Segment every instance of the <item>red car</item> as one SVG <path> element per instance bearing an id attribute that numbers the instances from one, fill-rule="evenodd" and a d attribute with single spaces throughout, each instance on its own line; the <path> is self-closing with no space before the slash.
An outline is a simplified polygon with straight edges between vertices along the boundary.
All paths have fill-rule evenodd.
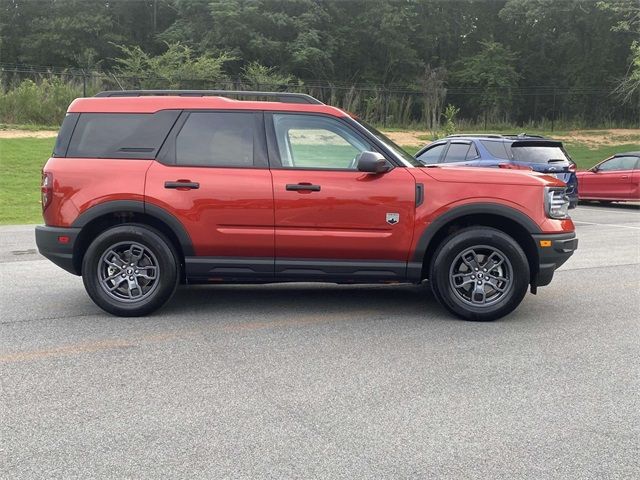
<path id="1" fill-rule="evenodd" d="M 97 97 L 77 99 L 70 105 L 52 156 L 43 168 L 42 202 L 45 225 L 35 228 L 39 251 L 62 268 L 82 277 L 87 292 L 97 305 L 113 314 L 127 316 L 146 315 L 169 301 L 179 283 L 259 283 L 305 281 L 348 283 L 418 283 L 428 279 L 435 296 L 449 311 L 465 319 L 490 320 L 506 315 L 519 305 L 530 285 L 532 292 L 551 281 L 555 270 L 571 256 L 577 244 L 564 183 L 552 177 L 528 172 L 473 168 L 427 168 L 373 128 L 349 114 L 306 95 L 289 93 L 201 91 L 127 91 L 101 93 Z M 277 101 L 241 101 L 227 97 L 271 98 Z"/>
<path id="2" fill-rule="evenodd" d="M 603 202 L 640 201 L 640 152 L 629 152 L 616 154 L 598 164 L 589 170 L 578 172 L 579 200 L 598 200 Z"/>

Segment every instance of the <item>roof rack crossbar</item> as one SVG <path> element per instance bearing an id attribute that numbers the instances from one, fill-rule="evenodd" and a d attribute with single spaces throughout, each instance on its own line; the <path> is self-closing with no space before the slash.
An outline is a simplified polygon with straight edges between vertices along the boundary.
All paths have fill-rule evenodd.
<path id="1" fill-rule="evenodd" d="M 195 97 L 210 96 L 237 97 L 259 97 L 274 98 L 283 103 L 298 103 L 317 104 L 322 105 L 323 103 L 317 99 L 307 94 L 300 93 L 282 92 L 241 91 L 233 90 L 119 90 L 98 92 L 94 97 L 128 97 L 151 96 L 191 96 Z"/>

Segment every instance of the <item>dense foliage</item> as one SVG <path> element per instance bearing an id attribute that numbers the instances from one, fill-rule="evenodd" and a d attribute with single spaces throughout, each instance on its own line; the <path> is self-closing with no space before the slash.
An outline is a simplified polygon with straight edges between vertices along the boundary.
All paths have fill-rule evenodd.
<path id="1" fill-rule="evenodd" d="M 639 31 L 640 5 L 637 0 L 600 1 L 562 0 L 181 0 L 0 0 L 0 60 L 5 70 L 4 88 L 27 77 L 14 75 L 7 81 L 10 65 L 32 65 L 82 69 L 86 72 L 108 72 L 121 86 L 157 88 L 231 86 L 253 88 L 295 88 L 320 96 L 323 100 L 354 110 L 373 121 L 401 124 L 418 121 L 430 128 L 438 127 L 446 104 L 460 108 L 459 118 L 477 122 L 539 123 L 552 119 L 584 125 L 637 124 L 640 116 L 640 56 Z"/>

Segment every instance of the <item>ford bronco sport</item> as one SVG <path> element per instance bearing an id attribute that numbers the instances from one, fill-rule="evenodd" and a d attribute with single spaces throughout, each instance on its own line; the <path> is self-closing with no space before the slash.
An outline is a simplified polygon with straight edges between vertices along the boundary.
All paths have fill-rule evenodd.
<path id="1" fill-rule="evenodd" d="M 44 256 L 71 273 L 81 275 L 90 298 L 105 311 L 122 316 L 146 315 L 167 303 L 180 283 L 259 283 L 305 281 L 345 283 L 429 283 L 437 300 L 455 315 L 471 320 L 493 320 L 516 309 L 530 287 L 532 292 L 551 281 L 555 269 L 569 258 L 577 246 L 564 183 L 548 175 L 514 170 L 426 167 L 370 126 L 339 109 L 325 105 L 308 95 L 289 93 L 208 91 L 124 91 L 99 93 L 96 97 L 76 99 L 70 106 L 58 136 L 53 154 L 43 169 L 41 190 L 44 225 L 36 228 L 37 247 Z"/>

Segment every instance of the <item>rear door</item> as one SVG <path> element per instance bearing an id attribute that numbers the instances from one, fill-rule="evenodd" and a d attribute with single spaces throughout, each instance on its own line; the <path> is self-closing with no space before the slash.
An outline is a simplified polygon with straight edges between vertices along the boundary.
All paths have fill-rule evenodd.
<path id="1" fill-rule="evenodd" d="M 275 203 L 276 277 L 280 279 L 312 278 L 335 281 L 390 280 L 403 280 L 406 275 L 406 263 L 412 240 L 416 194 L 415 178 L 405 168 L 397 167 L 381 175 L 357 171 L 356 158 L 360 152 L 377 150 L 368 140 L 345 122 L 333 117 L 319 115 L 275 113 L 267 116 L 269 133 L 269 157 L 271 162 Z"/>
<path id="2" fill-rule="evenodd" d="M 192 240 L 197 258 L 186 258 L 187 276 L 210 280 L 257 279 L 270 279 L 273 275 L 274 241 L 272 181 L 267 158 L 263 116 L 262 112 L 214 111 L 190 111 L 182 114 L 166 141 L 158 158 L 148 170 L 145 189 L 145 202 L 158 206 L 171 213 L 184 225 Z"/>

